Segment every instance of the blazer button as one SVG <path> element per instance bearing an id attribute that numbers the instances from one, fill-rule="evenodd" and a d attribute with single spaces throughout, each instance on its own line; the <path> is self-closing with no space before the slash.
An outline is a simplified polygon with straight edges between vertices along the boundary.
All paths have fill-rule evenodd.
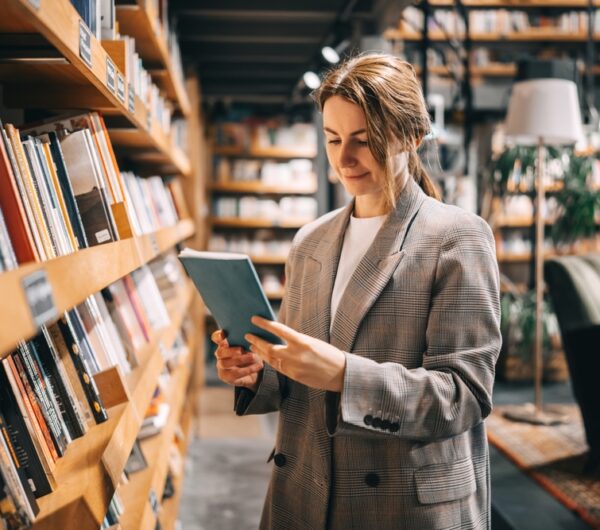
<path id="1" fill-rule="evenodd" d="M 394 422 L 392 423 L 391 424 L 389 429 L 391 433 L 392 431 L 393 433 L 398 432 L 400 427 L 398 422 Z"/>
<path id="2" fill-rule="evenodd" d="M 365 482 L 369 487 L 373 487 L 374 488 L 378 486 L 380 481 L 380 476 L 376 473 L 368 473 L 365 477 Z"/>
<path id="3" fill-rule="evenodd" d="M 372 426 L 378 429 L 381 429 L 382 425 L 382 421 L 381 418 L 375 417 L 372 422 Z"/>
<path id="4" fill-rule="evenodd" d="M 366 414 L 363 420 L 365 424 L 365 425 L 369 426 L 372 425 L 373 420 L 373 416 L 368 414 L 367 416 Z"/>
<path id="5" fill-rule="evenodd" d="M 388 420 L 383 420 L 381 426 L 381 428 L 385 430 L 389 430 L 391 426 L 391 422 Z"/>
<path id="6" fill-rule="evenodd" d="M 283 467 L 286 463 L 286 459 L 285 455 L 281 453 L 276 453 L 273 458 L 274 462 L 277 467 Z"/>

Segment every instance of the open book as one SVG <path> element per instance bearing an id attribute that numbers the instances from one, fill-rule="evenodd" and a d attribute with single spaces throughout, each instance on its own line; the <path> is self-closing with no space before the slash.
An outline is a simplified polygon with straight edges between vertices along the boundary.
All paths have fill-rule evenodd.
<path id="1" fill-rule="evenodd" d="M 281 344 L 281 339 L 253 325 L 250 320 L 252 316 L 257 315 L 270 320 L 277 320 L 262 287 L 255 269 L 249 257 L 245 254 L 218 252 L 197 251 L 186 248 L 179 254 L 179 258 L 192 279 L 202 298 L 216 320 L 219 327 L 225 331 L 230 346 L 241 346 L 247 350 L 250 346 L 243 336 L 247 333 L 252 333 L 274 344 Z"/>

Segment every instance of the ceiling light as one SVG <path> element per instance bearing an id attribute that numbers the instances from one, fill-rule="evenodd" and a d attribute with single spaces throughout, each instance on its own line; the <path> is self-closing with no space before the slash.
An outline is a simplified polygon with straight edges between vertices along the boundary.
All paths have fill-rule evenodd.
<path id="1" fill-rule="evenodd" d="M 329 63 L 334 64 L 338 63 L 340 61 L 340 57 L 337 51 L 333 48 L 329 46 L 325 46 L 321 49 L 321 53 L 324 59 L 328 61 Z"/>
<path id="2" fill-rule="evenodd" d="M 311 71 L 308 71 L 303 74 L 303 80 L 306 86 L 311 89 L 316 89 L 321 85 L 320 81 L 319 76 L 315 73 Z"/>

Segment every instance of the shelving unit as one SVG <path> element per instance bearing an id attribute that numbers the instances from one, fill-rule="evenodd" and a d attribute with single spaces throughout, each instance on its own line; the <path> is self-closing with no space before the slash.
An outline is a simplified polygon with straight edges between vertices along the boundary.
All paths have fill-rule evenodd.
<path id="1" fill-rule="evenodd" d="M 109 420 L 92 428 L 85 436 L 74 441 L 69 447 L 65 456 L 57 462 L 56 476 L 59 487 L 53 492 L 39 499 L 40 511 L 35 524 L 36 529 L 67 528 L 76 515 L 79 528 L 98 528 L 105 515 L 140 427 L 143 416 L 151 400 L 158 376 L 165 364 L 159 343 L 168 349 L 172 344 L 190 303 L 193 291 L 190 285 L 170 307 L 171 325 L 158 333 L 139 355 L 142 360 L 141 365 L 125 377 L 125 387 L 130 397 L 128 401 L 116 405 L 109 410 Z"/>
<path id="2" fill-rule="evenodd" d="M 234 228 L 274 228 L 297 229 L 301 228 L 306 223 L 311 221 L 311 219 L 283 219 L 275 220 L 256 218 L 249 219 L 233 217 L 211 217 L 210 222 L 212 226 Z"/>
<path id="3" fill-rule="evenodd" d="M 142 449 L 149 464 L 148 468 L 131 475 L 128 483 L 120 487 L 119 491 L 127 509 L 120 522 L 122 530 L 135 530 L 145 528 L 155 528 L 158 513 L 154 510 L 151 496 L 159 501 L 162 497 L 168 468 L 168 453 L 177 426 L 180 422 L 182 410 L 191 371 L 191 361 L 188 355 L 179 364 L 171 374 L 170 392 L 166 400 L 170 407 L 171 412 L 167 423 L 160 433 L 141 442 Z M 193 350 L 195 339 L 193 338 L 188 346 Z"/>
<path id="4" fill-rule="evenodd" d="M 29 338 L 36 333 L 37 328 L 33 323 L 29 306 L 22 284 L 23 279 L 42 270 L 45 274 L 52 291 L 57 315 L 80 303 L 89 296 L 131 272 L 173 246 L 191 236 L 194 231 L 193 223 L 189 220 L 183 220 L 176 227 L 164 229 L 152 234 L 118 241 L 90 248 L 45 262 L 28 264 L 15 270 L 0 274 L 0 292 L 11 300 L 11 304 L 0 304 L 0 352 L 5 355 L 16 346 L 19 340 Z"/>
<path id="5" fill-rule="evenodd" d="M 163 87 L 168 97 L 176 102 L 183 115 L 188 116 L 190 112 L 190 101 L 183 84 L 177 75 L 171 58 L 168 51 L 166 34 L 152 3 L 144 0 L 138 0 L 136 5 L 116 5 L 116 16 L 121 32 L 135 38 L 136 48 L 142 60 L 147 61 L 151 66 L 150 70 L 154 81 Z"/>
<path id="6" fill-rule="evenodd" d="M 175 147 L 171 137 L 162 130 L 139 98 L 132 93 L 134 108 L 129 108 L 129 86 L 125 86 L 123 99 L 119 98 L 116 88 L 111 90 L 107 73 L 107 65 L 110 59 L 115 69 L 115 80 L 126 77 L 99 41 L 90 35 L 91 68 L 80 56 L 80 16 L 68 0 L 40 0 L 39 9 L 30 0 L 7 0 L 2 4 L 3 15 L 0 21 L 0 33 L 27 34 L 38 42 L 44 53 L 41 57 L 22 58 L 17 62 L 6 62 L 0 66 L 0 81 L 3 85 L 5 101 L 12 106 L 35 108 L 85 108 L 99 111 L 108 116 L 112 115 L 126 118 L 131 127 L 108 131 L 115 146 L 138 147 L 154 151 L 177 173 L 188 174 L 190 170 L 188 157 Z"/>
<path id="7" fill-rule="evenodd" d="M 0 34 L 4 37 L 3 56 L 0 66 L 0 81 L 4 106 L 60 113 L 64 110 L 96 110 L 104 116 L 117 158 L 153 174 L 184 176 L 183 187 L 200 186 L 204 177 L 196 152 L 201 148 L 198 96 L 188 94 L 188 90 L 198 90 L 198 83 L 182 82 L 175 61 L 170 55 L 166 32 L 151 1 L 139 0 L 133 5 L 118 5 L 116 14 L 120 32 L 135 39 L 136 49 L 156 85 L 181 118 L 187 120 L 189 144 L 182 148 L 130 87 L 126 78 L 123 55 L 118 53 L 120 42 L 99 41 L 91 33 L 69 0 L 4 0 L 1 7 Z M 160 501 L 166 473 L 166 454 L 177 423 L 184 422 L 188 433 L 193 420 L 193 409 L 182 411 L 184 403 L 194 402 L 188 394 L 188 385 L 197 363 L 197 350 L 202 349 L 203 322 L 199 323 L 189 339 L 189 355 L 173 372 L 168 392 L 172 407 L 167 426 L 159 436 L 144 442 L 147 460 L 151 462 L 150 479 L 134 492 L 133 500 L 127 493 L 139 479 L 135 477 L 124 487 L 120 486 L 125 466 L 165 364 L 164 351 L 172 347 L 186 316 L 198 313 L 199 298 L 189 280 L 167 304 L 170 324 L 152 335 L 149 341 L 134 353 L 140 364 L 125 375 L 117 365 L 94 375 L 109 420 L 89 428 L 88 433 L 70 443 L 64 456 L 57 460 L 53 474 L 56 482 L 55 491 L 37 499 L 40 511 L 33 525 L 34 530 L 63 528 L 98 529 L 102 523 L 115 492 L 124 492 L 126 513 L 117 528 L 150 528 L 148 521 L 156 519 L 144 504 L 152 487 Z M 49 324 L 90 296 L 197 234 L 197 218 L 183 218 L 177 225 L 151 233 L 84 249 L 49 261 L 25 264 L 14 270 L 0 273 L 0 295 L 11 302 L 0 307 L 0 359 L 9 354 L 21 340 L 26 340 L 37 334 L 40 322 L 34 323 L 22 282 L 33 274 L 43 276 L 52 296 L 54 315 L 47 317 L 45 324 Z M 170 501 L 164 513 L 173 528 L 178 504 Z M 196 196 L 186 196 L 188 211 L 197 212 Z M 133 169 L 128 164 L 120 170 Z"/>

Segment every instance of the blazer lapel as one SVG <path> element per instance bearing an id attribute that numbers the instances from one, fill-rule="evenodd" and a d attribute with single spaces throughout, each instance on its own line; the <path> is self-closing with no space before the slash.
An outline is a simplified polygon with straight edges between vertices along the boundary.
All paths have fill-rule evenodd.
<path id="1" fill-rule="evenodd" d="M 411 177 L 407 183 L 397 202 L 395 210 L 388 216 L 373 242 L 360 262 L 349 282 L 340 301 L 331 331 L 330 343 L 343 351 L 351 351 L 362 320 L 379 296 L 403 257 L 404 253 L 402 247 L 408 228 L 426 197 L 418 185 Z M 331 297 L 333 282 L 329 290 L 328 309 Z M 339 251 L 333 274 L 334 278 L 339 258 Z M 326 323 L 329 327 L 329 318 Z"/>
<path id="2" fill-rule="evenodd" d="M 307 312 L 306 327 L 302 332 L 329 343 L 330 319 L 330 302 L 345 231 L 353 208 L 353 201 L 338 213 L 330 222 L 326 233 L 307 260 L 306 269 L 308 276 L 315 274 L 314 280 L 317 284 L 316 296 L 311 297 L 309 301 L 310 308 Z M 312 278 L 304 277 L 304 282 L 308 285 Z"/>

